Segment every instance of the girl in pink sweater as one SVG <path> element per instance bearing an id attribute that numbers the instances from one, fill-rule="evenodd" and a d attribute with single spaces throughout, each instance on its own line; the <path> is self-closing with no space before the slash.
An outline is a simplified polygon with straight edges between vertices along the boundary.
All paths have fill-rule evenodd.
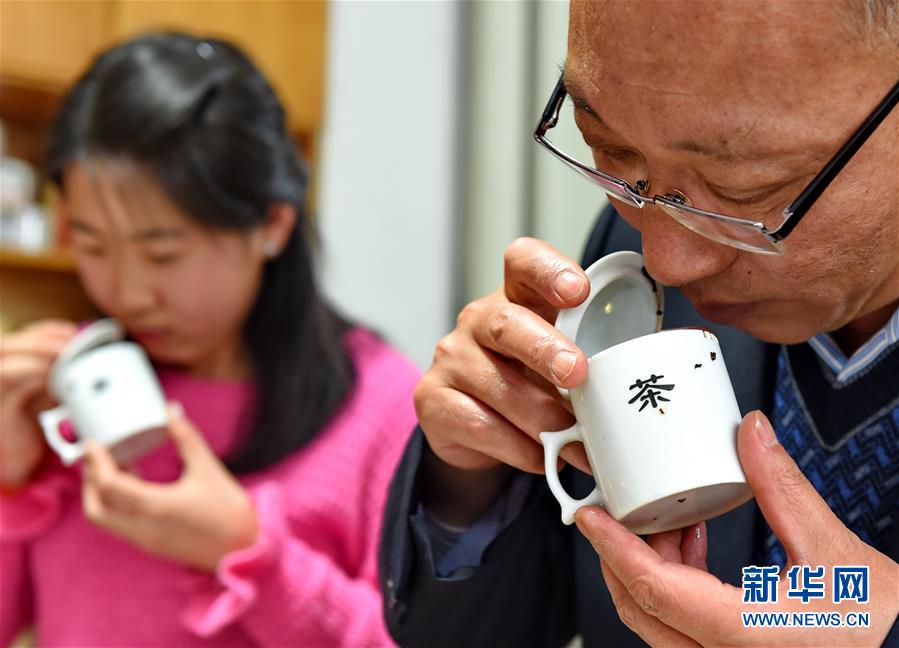
<path id="1" fill-rule="evenodd" d="M 371 332 L 348 324 L 323 302 L 316 289 L 310 252 L 310 224 L 304 214 L 307 174 L 285 129 L 283 110 L 267 81 L 238 49 L 222 41 L 166 34 L 141 37 L 103 53 L 66 98 L 48 150 L 48 174 L 61 188 L 80 279 L 100 310 L 118 319 L 152 359 L 171 407 L 168 442 L 126 469 L 115 465 L 107 449 L 96 446 L 74 468 L 64 468 L 45 447 L 34 414 L 51 405 L 45 389 L 50 365 L 77 328 L 69 322 L 41 322 L 0 340 L 0 644 L 7 646 L 24 627 L 33 626 L 40 646 L 378 646 L 392 644 L 384 626 L 377 577 L 376 548 L 388 483 L 415 421 L 411 395 L 418 375 L 412 366 Z"/>

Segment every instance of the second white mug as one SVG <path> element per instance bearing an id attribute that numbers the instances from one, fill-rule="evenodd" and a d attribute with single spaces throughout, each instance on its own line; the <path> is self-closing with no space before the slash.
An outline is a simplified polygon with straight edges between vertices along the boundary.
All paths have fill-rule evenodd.
<path id="1" fill-rule="evenodd" d="M 49 387 L 51 393 L 61 403 L 58 407 L 39 413 L 39 419 L 48 443 L 67 465 L 83 457 L 85 440 L 90 439 L 108 447 L 118 463 L 126 465 L 164 441 L 167 422 L 166 402 L 154 370 L 142 348 L 133 342 L 115 340 L 124 333 L 112 320 L 101 320 L 78 334 L 66 348 L 52 369 Z M 75 440 L 66 439 L 59 428 L 66 421 L 72 425 L 77 436 Z"/>

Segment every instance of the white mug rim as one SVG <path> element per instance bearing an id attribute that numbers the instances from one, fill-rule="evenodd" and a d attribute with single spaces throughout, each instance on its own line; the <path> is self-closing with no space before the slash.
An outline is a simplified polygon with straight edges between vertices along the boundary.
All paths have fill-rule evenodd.
<path id="1" fill-rule="evenodd" d="M 130 352 L 143 351 L 142 347 L 138 344 L 129 340 L 121 340 L 103 344 L 86 350 L 71 358 L 67 359 L 66 363 L 56 368 L 52 374 L 48 383 L 52 395 L 61 403 L 68 405 L 63 386 L 63 382 L 84 363 L 96 360 L 96 356 L 114 351 L 126 350 Z"/>
<path id="2" fill-rule="evenodd" d="M 654 294 L 656 303 L 655 325 L 654 330 L 630 339 L 636 339 L 661 332 L 664 310 L 664 289 L 646 273 L 641 254 L 630 251 L 620 251 L 602 257 L 585 270 L 590 284 L 590 291 L 586 299 L 578 306 L 560 311 L 556 319 L 555 326 L 566 338 L 576 343 L 585 314 L 602 290 L 623 277 L 640 275 L 652 285 L 646 289 Z M 623 342 L 598 352 L 600 353 L 625 343 Z M 597 281 L 604 275 L 609 275 L 602 281 Z"/>
<path id="3" fill-rule="evenodd" d="M 691 335 L 694 333 L 701 333 L 708 337 L 710 336 L 717 340 L 720 347 L 720 340 L 713 332 L 706 329 L 694 328 L 675 328 L 657 331 L 626 340 L 610 347 L 606 348 L 587 358 L 588 364 L 597 361 L 601 361 L 604 356 L 608 356 L 619 353 L 626 353 L 632 349 L 628 348 L 639 343 L 645 344 L 645 339 L 663 335 L 668 337 L 672 334 L 684 334 Z"/>

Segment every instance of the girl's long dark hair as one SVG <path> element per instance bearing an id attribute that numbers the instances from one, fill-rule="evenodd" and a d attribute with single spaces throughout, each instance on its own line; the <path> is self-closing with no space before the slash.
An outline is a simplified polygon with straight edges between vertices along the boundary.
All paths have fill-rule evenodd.
<path id="1" fill-rule="evenodd" d="M 333 416 L 355 384 L 355 370 L 341 339 L 349 326 L 321 298 L 316 286 L 310 247 L 314 236 L 305 208 L 308 174 L 286 129 L 284 111 L 271 86 L 249 59 L 234 45 L 215 39 L 198 39 L 181 33 L 150 34 L 112 48 L 99 56 L 66 97 L 51 136 L 47 157 L 48 174 L 62 189 L 64 168 L 72 162 L 95 156 L 123 156 L 144 165 L 182 208 L 199 221 L 216 228 L 244 231 L 263 224 L 272 203 L 289 203 L 297 210 L 298 222 L 281 254 L 266 265 L 260 291 L 242 332 L 251 357 L 259 400 L 243 444 L 225 461 L 235 473 L 253 472 L 272 465 L 310 441 Z"/>

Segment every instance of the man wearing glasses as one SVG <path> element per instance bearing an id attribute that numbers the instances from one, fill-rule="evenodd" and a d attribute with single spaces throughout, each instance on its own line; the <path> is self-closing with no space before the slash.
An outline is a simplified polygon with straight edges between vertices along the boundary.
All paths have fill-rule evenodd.
<path id="1" fill-rule="evenodd" d="M 568 59 L 534 134 L 538 144 L 607 193 L 617 214 L 603 214 L 588 244 L 584 264 L 618 248 L 642 248 L 646 269 L 667 291 L 666 328 L 710 322 L 719 333 L 741 406 L 748 414 L 739 431 L 739 452 L 756 500 L 705 525 L 639 539 L 594 506 L 577 513 L 578 532 L 559 524 L 557 507 L 541 481 L 543 454 L 536 435 L 569 426 L 573 418 L 554 388 L 577 386 L 586 376 L 585 354 L 551 326 L 558 311 L 584 301 L 589 287 L 579 265 L 538 240 L 513 242 L 505 254 L 505 283 L 497 292 L 464 308 L 455 330 L 441 342 L 415 396 L 420 423 L 395 477 L 385 520 L 381 568 L 388 625 L 401 645 L 563 645 L 578 632 L 586 645 L 784 645 L 899 645 L 899 110 L 899 9 L 894 2 L 859 0 L 852 2 L 633 3 L 573 2 L 570 14 Z M 762 611 L 819 612 L 862 610 L 869 613 L 869 627 L 744 628 L 740 568 L 751 565 L 781 567 L 780 598 Z M 790 566 L 824 567 L 828 577 L 839 566 L 869 567 L 867 603 L 833 603 L 830 581 L 825 598 L 786 597 Z M 552 144 L 552 127 L 573 115 L 565 97 L 594 160 L 577 160 Z M 590 490 L 592 479 L 568 469 L 572 492 Z M 584 452 L 570 446 L 564 460 L 589 473 Z"/>

